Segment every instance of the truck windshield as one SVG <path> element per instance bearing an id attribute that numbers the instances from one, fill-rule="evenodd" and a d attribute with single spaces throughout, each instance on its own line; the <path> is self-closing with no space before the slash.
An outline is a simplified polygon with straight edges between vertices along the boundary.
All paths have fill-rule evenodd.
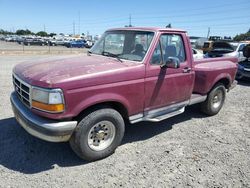
<path id="1" fill-rule="evenodd" d="M 104 33 L 104 34 L 98 42 L 91 48 L 90 52 L 91 54 L 95 54 L 107 56 L 114 57 L 121 59 L 136 61 L 140 62 L 141 61 L 142 61 L 144 57 L 147 52 L 152 40 L 154 33 L 152 32 L 138 31 L 119 30 L 115 31 L 109 31 Z"/>

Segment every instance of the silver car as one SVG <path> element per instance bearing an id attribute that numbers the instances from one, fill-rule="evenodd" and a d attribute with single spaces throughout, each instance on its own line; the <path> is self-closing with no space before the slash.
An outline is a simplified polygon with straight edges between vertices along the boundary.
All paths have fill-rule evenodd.
<path id="1" fill-rule="evenodd" d="M 233 47 L 234 51 L 230 53 L 223 54 L 224 57 L 234 57 L 238 58 L 238 62 L 244 61 L 247 58 L 243 56 L 243 48 L 248 44 L 246 43 L 242 43 L 232 42 L 229 44 Z"/>

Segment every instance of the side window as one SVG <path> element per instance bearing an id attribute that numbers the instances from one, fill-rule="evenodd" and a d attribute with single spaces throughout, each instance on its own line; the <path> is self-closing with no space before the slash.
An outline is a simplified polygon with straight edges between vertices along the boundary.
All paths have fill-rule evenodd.
<path id="1" fill-rule="evenodd" d="M 158 43 L 151 58 L 150 64 L 155 65 L 160 65 L 162 62 L 162 58 L 160 44 L 158 41 Z"/>
<path id="2" fill-rule="evenodd" d="M 182 38 L 180 35 L 170 34 L 163 34 L 162 36 L 161 34 L 160 41 L 157 45 L 151 58 L 150 64 L 155 65 L 159 65 L 163 62 L 167 62 L 170 57 L 178 58 L 180 61 L 180 63 L 184 62 L 186 59 L 186 57 L 184 45 Z M 197 52 L 193 51 L 194 54 Z"/>
<path id="3" fill-rule="evenodd" d="M 180 35 L 170 34 L 163 34 L 160 39 L 162 50 L 163 61 L 165 62 L 168 61 L 168 58 L 173 57 L 177 58 L 179 59 L 181 63 L 185 61 L 186 60 L 186 56 L 183 42 L 182 38 Z"/>

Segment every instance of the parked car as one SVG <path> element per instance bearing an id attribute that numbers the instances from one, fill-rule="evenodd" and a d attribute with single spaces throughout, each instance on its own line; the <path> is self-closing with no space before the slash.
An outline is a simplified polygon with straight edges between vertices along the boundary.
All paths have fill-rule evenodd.
<path id="1" fill-rule="evenodd" d="M 192 48 L 193 54 L 193 58 L 196 59 L 203 59 L 204 57 L 204 55 L 201 50 L 196 49 Z"/>
<path id="2" fill-rule="evenodd" d="M 19 44 L 23 44 L 23 42 L 25 39 L 25 37 L 22 37 L 20 36 L 18 37 L 16 42 Z"/>
<path id="3" fill-rule="evenodd" d="M 6 42 L 16 42 L 17 38 L 17 36 L 11 35 L 10 36 L 6 36 L 5 39 Z"/>
<path id="4" fill-rule="evenodd" d="M 236 77 L 237 79 L 241 79 L 245 77 L 246 78 L 250 78 L 250 44 L 246 45 L 243 49 L 243 56 L 247 58 L 246 59 L 238 63 L 238 69 Z"/>
<path id="5" fill-rule="evenodd" d="M 211 50 L 206 53 L 206 57 L 214 58 L 215 57 L 222 57 L 225 55 L 223 54 L 231 53 L 235 50 L 234 49 L 228 42 L 220 41 L 216 41 L 218 42 L 213 42 L 211 49 Z"/>
<path id="6" fill-rule="evenodd" d="M 83 40 L 77 40 L 75 41 L 70 41 L 66 43 L 65 44 L 66 47 L 71 48 L 84 48 L 85 47 L 85 43 L 87 43 Z"/>
<path id="7" fill-rule="evenodd" d="M 214 41 L 208 41 L 204 42 L 202 49 L 204 55 L 205 54 L 208 52 L 212 50 L 213 44 Z"/>
<path id="8" fill-rule="evenodd" d="M 232 46 L 234 50 L 232 53 L 230 53 L 224 54 L 224 57 L 234 57 L 238 58 L 238 62 L 239 62 L 243 61 L 247 58 L 243 56 L 243 48 L 248 44 L 246 43 L 240 43 L 234 42 L 230 42 L 230 43 Z"/>
<path id="9" fill-rule="evenodd" d="M 5 36 L 4 35 L 0 35 L 0 40 L 3 40 L 1 41 L 5 40 Z"/>
<path id="10" fill-rule="evenodd" d="M 231 90 L 236 84 L 234 80 L 237 69 L 236 58 L 205 59 L 193 61 L 191 46 L 186 32 L 182 30 L 163 28 L 143 28 L 130 27 L 126 28 L 107 30 L 102 37 L 91 49 L 88 56 L 79 56 L 48 60 L 22 63 L 13 68 L 13 82 L 15 91 L 10 96 L 13 109 L 17 122 L 29 133 L 41 139 L 54 142 L 64 142 L 69 141 L 74 152 L 83 159 L 92 161 L 106 157 L 112 154 L 121 142 L 124 134 L 126 120 L 132 124 L 143 121 L 158 122 L 184 112 L 186 106 L 199 103 L 203 112 L 208 115 L 215 115 L 220 111 L 224 103 L 227 91 Z"/>
<path id="11" fill-rule="evenodd" d="M 23 40 L 23 44 L 28 46 L 33 45 L 38 45 L 43 46 L 47 44 L 46 41 L 42 40 L 44 39 L 38 38 L 26 38 Z"/>
<path id="12" fill-rule="evenodd" d="M 217 42 L 214 42 L 213 45 L 212 50 L 207 53 L 206 56 L 211 57 L 234 57 L 238 59 L 238 62 L 242 61 L 246 59 L 243 55 L 243 48 L 248 44 L 246 43 L 238 43 L 232 42 L 230 43 L 226 42 L 221 41 Z"/>
<path id="13" fill-rule="evenodd" d="M 91 48 L 94 44 L 94 42 L 89 40 L 87 40 L 85 44 L 86 49 L 87 48 Z"/>
<path id="14" fill-rule="evenodd" d="M 189 39 L 190 37 L 190 41 L 192 48 L 196 48 L 196 41 L 201 37 L 190 36 Z"/>
<path id="15" fill-rule="evenodd" d="M 65 45 L 66 42 L 68 42 L 63 39 L 51 39 L 53 40 L 49 40 L 48 42 L 50 46 L 56 46 L 61 45 Z"/>

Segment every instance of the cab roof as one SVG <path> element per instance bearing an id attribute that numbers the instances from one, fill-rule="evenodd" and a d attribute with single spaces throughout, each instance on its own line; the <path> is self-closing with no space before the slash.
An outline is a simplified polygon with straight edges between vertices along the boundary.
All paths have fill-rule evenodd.
<path id="1" fill-rule="evenodd" d="M 122 28 L 113 28 L 106 31 L 124 30 L 122 31 L 126 30 L 133 31 L 144 31 L 159 32 L 175 32 L 186 33 L 186 31 L 184 30 L 172 28 L 166 28 L 150 27 L 126 27 Z"/>

